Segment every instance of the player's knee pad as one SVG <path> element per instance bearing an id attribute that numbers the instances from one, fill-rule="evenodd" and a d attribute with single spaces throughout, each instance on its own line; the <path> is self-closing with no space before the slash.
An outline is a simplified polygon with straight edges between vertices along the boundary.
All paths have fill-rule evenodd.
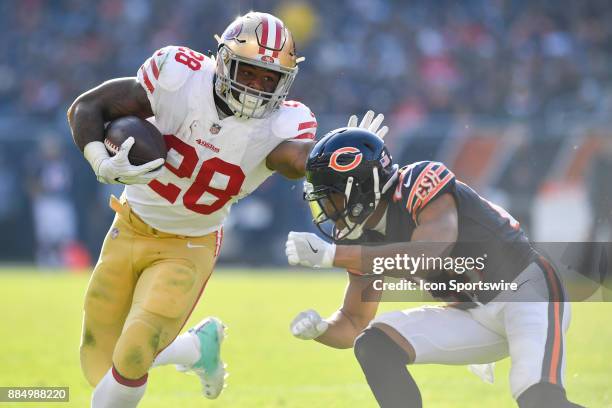
<path id="1" fill-rule="evenodd" d="M 354 343 L 354 352 L 357 359 L 363 367 L 367 364 L 382 362 L 390 360 L 400 362 L 405 366 L 408 362 L 408 355 L 397 343 L 390 338 L 381 330 L 377 328 L 371 327 L 363 331 L 356 339 Z"/>
<path id="2" fill-rule="evenodd" d="M 357 336 L 354 342 L 353 349 L 355 356 L 360 363 L 364 362 L 375 355 L 378 341 L 377 340 L 377 333 L 372 333 L 369 327 Z"/>
<path id="3" fill-rule="evenodd" d="M 121 335 L 114 350 L 112 361 L 118 372 L 123 376 L 130 379 L 140 378 L 146 374 L 152 365 L 155 356 L 158 350 L 161 330 L 141 319 L 135 319 L 130 322 Z"/>
<path id="4" fill-rule="evenodd" d="M 554 384 L 544 382 L 540 382 L 531 386 L 517 398 L 517 402 L 520 408 L 585 408 L 567 400 L 565 391 L 561 386 Z"/>

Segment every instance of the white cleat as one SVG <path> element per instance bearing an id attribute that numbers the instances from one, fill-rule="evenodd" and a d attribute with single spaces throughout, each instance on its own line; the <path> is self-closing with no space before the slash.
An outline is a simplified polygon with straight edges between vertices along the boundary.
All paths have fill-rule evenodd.
<path id="1" fill-rule="evenodd" d="M 227 365 L 223 363 L 220 357 L 221 344 L 225 337 L 225 332 L 226 328 L 218 318 L 210 317 L 205 319 L 188 331 L 192 335 L 200 351 L 200 357 L 198 361 L 191 366 L 181 365 L 176 366 L 177 370 L 183 372 L 191 371 L 199 377 L 203 388 L 203 394 L 207 399 L 216 399 L 226 386 L 225 380 L 228 376 L 226 369 Z"/>

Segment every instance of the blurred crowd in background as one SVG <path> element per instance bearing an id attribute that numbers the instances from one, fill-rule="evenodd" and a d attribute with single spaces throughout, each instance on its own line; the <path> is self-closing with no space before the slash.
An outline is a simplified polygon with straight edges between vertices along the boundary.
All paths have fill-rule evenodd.
<path id="1" fill-rule="evenodd" d="M 476 185 L 500 198 L 528 229 L 532 212 L 531 202 L 573 136 L 593 134 L 592 129 L 605 129 L 612 117 L 612 3 L 608 0 L 469 0 L 409 1 L 362 0 L 340 1 L 312 0 L 283 1 L 159 0 L 26 0 L 0 3 L 0 197 L 1 261 L 37 261 L 41 265 L 87 265 L 96 254 L 113 214 L 106 207 L 109 193 L 120 194 L 120 187 L 99 185 L 71 140 L 64 113 L 77 95 L 109 78 L 134 75 L 142 63 L 155 50 L 169 44 L 184 45 L 200 51 L 215 50 L 214 33 L 219 33 L 238 15 L 254 10 L 270 12 L 282 18 L 295 35 L 299 54 L 306 57 L 290 94 L 317 113 L 320 134 L 345 123 L 348 116 L 371 108 L 386 115 L 391 131 L 387 139 L 397 161 L 450 158 L 465 145 L 456 141 L 482 136 L 513 139 L 511 153 L 498 167 L 497 174 Z M 288 229 L 311 229 L 306 208 L 301 201 L 301 184 L 274 177 L 250 198 L 238 204 L 229 222 L 224 259 L 251 264 L 283 264 L 282 243 Z M 612 150 L 606 141 L 612 134 L 597 131 L 598 144 L 587 156 L 587 161 L 599 164 L 583 166 L 583 178 L 595 171 L 612 170 Z M 589 192 L 593 214 L 609 214 L 610 194 L 592 183 L 582 183 Z"/>

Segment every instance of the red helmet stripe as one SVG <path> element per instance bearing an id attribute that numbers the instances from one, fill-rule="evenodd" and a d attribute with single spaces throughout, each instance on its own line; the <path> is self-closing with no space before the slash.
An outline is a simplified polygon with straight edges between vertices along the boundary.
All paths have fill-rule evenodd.
<path id="1" fill-rule="evenodd" d="M 359 149 L 354 147 L 348 146 L 336 150 L 332 154 L 330 158 L 330 162 L 329 167 L 335 170 L 340 172 L 344 172 L 349 171 L 355 168 L 361 163 L 363 156 Z M 346 153 L 359 153 L 354 156 L 354 160 L 350 163 L 342 165 L 337 162 L 339 156 Z"/>
<path id="2" fill-rule="evenodd" d="M 276 36 L 274 49 L 277 50 L 273 52 L 272 57 L 277 58 L 278 58 L 279 54 L 279 51 L 281 43 L 281 38 L 282 28 L 283 30 L 282 24 L 278 21 L 276 21 Z"/>
<path id="3" fill-rule="evenodd" d="M 259 49 L 259 53 L 261 54 L 265 54 L 265 50 L 264 46 L 267 46 L 268 36 L 268 29 L 269 31 L 268 24 L 268 20 L 265 16 L 263 19 L 262 25 L 262 31 L 261 44 Z"/>

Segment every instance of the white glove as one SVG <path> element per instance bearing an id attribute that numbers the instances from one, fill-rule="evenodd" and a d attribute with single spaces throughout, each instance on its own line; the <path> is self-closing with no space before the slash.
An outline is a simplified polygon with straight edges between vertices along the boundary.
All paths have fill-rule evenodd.
<path id="1" fill-rule="evenodd" d="M 133 165 L 129 162 L 128 157 L 129 152 L 135 141 L 133 137 L 128 137 L 121 145 L 117 153 L 111 157 L 103 143 L 99 141 L 89 142 L 84 149 L 84 155 L 92 167 L 98 180 L 103 183 L 110 184 L 146 184 L 159 176 L 162 170 L 162 166 L 166 160 L 161 158 L 139 165 Z"/>
<path id="2" fill-rule="evenodd" d="M 358 121 L 358 117 L 355 115 L 350 116 L 347 127 L 357 127 L 365 129 L 375 134 L 383 140 L 389 130 L 389 129 L 386 125 L 379 129 L 384 119 L 384 114 L 379 114 L 374 118 L 375 113 L 370 109 L 364 116 L 361 122 L 357 125 Z"/>
<path id="3" fill-rule="evenodd" d="M 297 232 L 291 232 L 288 234 L 288 238 L 285 251 L 290 265 L 299 265 L 316 268 L 324 267 L 325 268 L 332 267 L 336 249 L 336 245 L 328 243 L 313 233 Z"/>
<path id="4" fill-rule="evenodd" d="M 294 336 L 300 339 L 306 340 L 310 340 L 318 337 L 327 331 L 329 323 L 322 319 L 320 315 L 315 311 L 311 309 L 300 313 L 294 318 L 290 326 L 291 331 Z"/>

